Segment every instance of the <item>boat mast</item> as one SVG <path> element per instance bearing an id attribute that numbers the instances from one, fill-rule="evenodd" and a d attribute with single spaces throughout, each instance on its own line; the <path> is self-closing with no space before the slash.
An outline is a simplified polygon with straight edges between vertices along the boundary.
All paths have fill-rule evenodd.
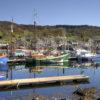
<path id="1" fill-rule="evenodd" d="M 33 28 L 34 28 L 34 37 L 35 37 L 34 48 L 36 50 L 36 41 L 37 41 L 37 35 L 36 35 L 36 17 L 37 17 L 37 12 L 36 12 L 36 9 L 35 8 L 33 13 Z M 31 41 L 31 42 L 33 42 Z M 32 44 L 32 43 L 31 44 Z M 32 46 L 31 46 L 32 47 Z"/>
<path id="2" fill-rule="evenodd" d="M 11 55 L 9 56 L 13 57 L 13 17 L 11 20 Z M 12 67 L 11 68 L 11 72 L 10 77 L 12 81 L 13 78 Z"/>
<path id="3" fill-rule="evenodd" d="M 13 17 L 11 21 L 12 22 L 11 25 L 11 35 L 13 32 Z"/>
<path id="4" fill-rule="evenodd" d="M 11 20 L 11 58 L 13 55 L 13 36 L 12 38 L 13 34 L 13 17 Z"/>

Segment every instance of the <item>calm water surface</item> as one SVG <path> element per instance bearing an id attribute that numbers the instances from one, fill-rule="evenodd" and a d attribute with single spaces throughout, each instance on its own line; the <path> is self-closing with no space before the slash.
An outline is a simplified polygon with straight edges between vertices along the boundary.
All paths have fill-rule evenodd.
<path id="1" fill-rule="evenodd" d="M 37 66 L 37 67 L 24 65 L 18 65 L 12 66 L 4 65 L 0 65 L 0 81 L 4 80 L 15 79 L 32 78 L 43 77 L 54 76 L 58 76 L 65 75 L 63 76 L 70 75 L 82 74 L 90 76 L 90 81 L 89 83 L 74 85 L 69 84 L 65 85 L 53 86 L 49 86 L 38 88 L 40 87 L 33 88 L 21 89 L 5 91 L 0 91 L 0 100 L 32 100 L 34 94 L 35 95 L 41 95 L 52 98 L 55 97 L 65 97 L 69 100 L 73 100 L 73 97 L 72 92 L 76 90 L 79 87 L 95 87 L 100 88 L 100 65 L 98 65 L 98 64 L 94 66 L 95 65 L 90 65 L 89 67 L 85 67 L 90 64 L 81 64 L 80 67 L 74 67 L 62 66 L 58 66 L 58 69 L 57 66 Z"/>

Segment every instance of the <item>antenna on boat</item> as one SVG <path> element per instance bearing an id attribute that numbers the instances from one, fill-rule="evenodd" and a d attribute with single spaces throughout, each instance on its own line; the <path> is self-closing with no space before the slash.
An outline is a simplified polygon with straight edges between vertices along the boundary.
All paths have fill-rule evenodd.
<path id="1" fill-rule="evenodd" d="M 11 20 L 11 33 L 13 33 L 13 17 Z"/>
<path id="2" fill-rule="evenodd" d="M 36 27 L 36 21 L 37 13 L 35 8 L 34 11 L 34 16 L 33 14 L 34 22 L 34 30 Z"/>
<path id="3" fill-rule="evenodd" d="M 12 17 L 11 22 L 11 45 L 13 41 L 12 42 L 13 30 L 13 23 L 14 21 Z"/>

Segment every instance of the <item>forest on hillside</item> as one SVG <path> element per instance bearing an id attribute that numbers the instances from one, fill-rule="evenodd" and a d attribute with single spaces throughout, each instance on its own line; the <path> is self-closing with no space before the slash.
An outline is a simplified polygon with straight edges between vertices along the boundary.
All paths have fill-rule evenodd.
<path id="1" fill-rule="evenodd" d="M 13 23 L 13 32 L 11 32 L 11 27 L 12 23 L 7 21 L 0 21 L 0 43 L 10 43 L 8 44 L 13 43 L 19 45 L 30 47 L 34 47 L 34 44 L 40 44 L 38 45 L 45 44 L 46 42 L 47 46 L 50 44 L 54 45 L 56 42 L 56 44 L 60 44 L 60 42 L 69 41 L 83 41 L 87 42 L 89 39 L 94 37 L 95 36 L 100 36 L 100 27 L 95 26 L 81 25 L 56 25 L 52 26 L 46 25 L 47 26 L 36 25 L 34 29 L 34 25 L 25 25 L 21 24 Z"/>

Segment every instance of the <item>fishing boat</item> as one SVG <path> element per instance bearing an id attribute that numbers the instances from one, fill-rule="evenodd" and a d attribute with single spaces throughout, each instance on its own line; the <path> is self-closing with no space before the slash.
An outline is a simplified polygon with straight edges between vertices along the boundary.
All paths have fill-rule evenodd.
<path id="1" fill-rule="evenodd" d="M 0 64 L 7 64 L 7 63 L 9 60 L 10 59 L 6 56 L 8 55 L 0 54 Z"/>
<path id="2" fill-rule="evenodd" d="M 7 56 L 8 52 L 7 54 L 8 50 L 7 47 L 8 49 L 8 44 L 0 44 L 0 64 L 6 64 L 9 59 L 8 58 Z"/>
<path id="3" fill-rule="evenodd" d="M 35 62 L 33 63 L 37 65 L 50 64 L 59 64 L 63 63 L 61 64 L 67 63 L 70 56 L 70 54 L 68 53 L 64 53 L 60 55 L 58 55 L 54 56 L 56 55 L 51 55 L 47 56 L 42 54 L 34 54 L 32 57 L 31 63 L 33 61 Z M 28 60 L 27 59 L 27 61 L 28 61 Z"/>
<path id="4" fill-rule="evenodd" d="M 95 54 L 91 53 L 92 52 L 84 49 L 77 49 L 76 51 L 76 55 L 80 58 L 87 58 L 85 59 L 90 60 L 94 57 L 95 57 Z"/>

